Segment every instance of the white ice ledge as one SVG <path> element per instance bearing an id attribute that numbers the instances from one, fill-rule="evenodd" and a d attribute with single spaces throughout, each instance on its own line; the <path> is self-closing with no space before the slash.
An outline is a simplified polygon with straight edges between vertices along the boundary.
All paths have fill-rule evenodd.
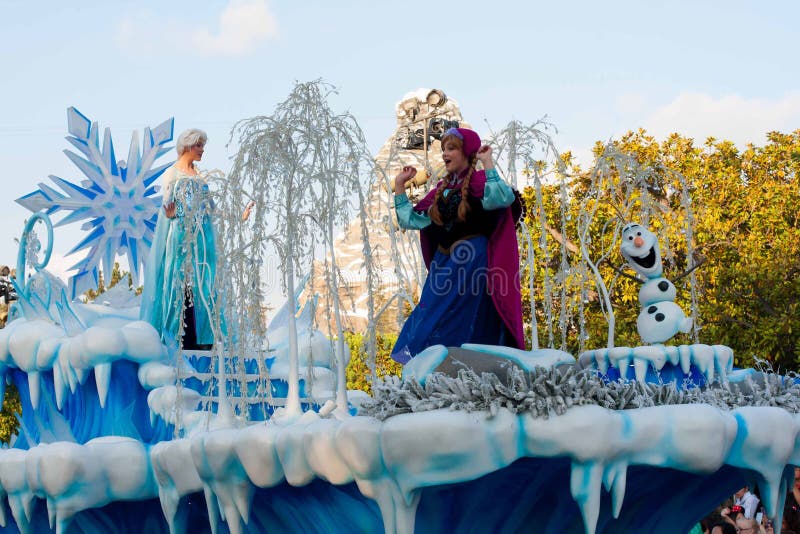
<path id="1" fill-rule="evenodd" d="M 159 443 L 148 449 L 140 443 L 122 438 L 100 438 L 83 445 L 60 443 L 37 446 L 30 450 L 0 450 L 0 483 L 19 528 L 25 533 L 33 497 L 45 498 L 53 522 L 64 529 L 76 512 L 121 499 L 146 499 L 159 495 L 167 521 L 173 526 L 180 497 L 203 490 L 213 528 L 221 517 L 232 532 L 241 532 L 249 517 L 251 499 L 255 489 L 273 487 L 283 482 L 300 487 L 317 478 L 338 485 L 355 482 L 362 494 L 378 502 L 386 532 L 412 533 L 421 488 L 472 480 L 505 467 L 521 457 L 555 458 L 564 456 L 572 459 L 571 491 L 582 512 L 588 533 L 594 533 L 603 487 L 611 493 L 614 513 L 618 514 L 624 503 L 627 466 L 640 465 L 671 468 L 698 474 L 711 474 L 725 464 L 758 472 L 760 490 L 770 517 L 778 510 L 778 497 L 785 492 L 784 468 L 800 462 L 800 417 L 776 407 L 745 407 L 727 412 L 707 405 L 674 405 L 615 411 L 595 406 L 574 407 L 561 416 L 542 419 L 501 409 L 493 419 L 482 412 L 467 413 L 442 410 L 396 416 L 383 421 L 368 417 L 325 419 L 311 411 L 291 424 L 261 423 L 238 429 L 224 429 L 199 433 L 188 438 Z"/>
<path id="2" fill-rule="evenodd" d="M 620 347 L 596 349 L 583 352 L 578 359 L 583 368 L 592 367 L 605 374 L 611 366 L 616 367 L 624 378 L 630 365 L 633 365 L 637 382 L 644 382 L 648 370 L 661 371 L 667 363 L 680 367 L 684 374 L 690 374 L 690 366 L 695 366 L 710 384 L 716 378 L 724 382 L 733 369 L 733 350 L 725 345 L 709 345 L 701 344 L 670 346 L 657 344 L 637 347 Z"/>

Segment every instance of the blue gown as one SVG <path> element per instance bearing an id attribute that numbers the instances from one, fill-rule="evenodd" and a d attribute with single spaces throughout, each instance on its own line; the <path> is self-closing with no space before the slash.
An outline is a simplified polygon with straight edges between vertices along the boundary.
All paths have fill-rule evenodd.
<path id="1" fill-rule="evenodd" d="M 488 283 L 493 274 L 488 268 L 488 235 L 494 227 L 492 220 L 497 211 L 511 205 L 515 198 L 514 191 L 500 179 L 495 169 L 486 172 L 487 180 L 482 198 L 470 198 L 471 210 L 467 217 L 467 224 L 458 225 L 454 223 L 461 194 L 459 190 L 446 190 L 439 210 L 446 224 L 438 229 L 442 241 L 452 245 L 446 250 L 439 249 L 431 261 L 427 278 L 421 292 L 420 300 L 403 325 L 391 355 L 394 360 L 404 364 L 427 347 L 434 345 L 459 346 L 465 343 L 504 345 L 510 344 L 514 340 L 496 309 L 488 290 Z M 422 229 L 430 227 L 432 222 L 428 214 L 414 211 L 407 197 L 405 194 L 394 197 L 399 226 L 406 229 Z M 481 230 L 484 235 L 472 234 L 475 229 Z"/>
<path id="2" fill-rule="evenodd" d="M 215 281 L 217 261 L 215 243 L 215 234 L 211 219 L 213 204 L 206 181 L 199 175 L 188 175 L 179 171 L 174 166 L 165 172 L 163 203 L 176 202 L 176 216 L 170 219 L 160 210 L 146 269 L 140 316 L 154 326 L 160 333 L 163 342 L 169 345 L 177 344 L 180 321 L 184 318 L 184 306 L 193 304 L 196 339 L 196 344 L 211 345 L 214 340 L 212 321 L 216 313 Z"/>

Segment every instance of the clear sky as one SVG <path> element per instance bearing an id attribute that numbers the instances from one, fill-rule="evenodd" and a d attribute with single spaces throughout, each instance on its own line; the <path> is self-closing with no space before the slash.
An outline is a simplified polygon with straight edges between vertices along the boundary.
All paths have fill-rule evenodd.
<path id="1" fill-rule="evenodd" d="M 118 156 L 124 159 L 132 132 L 174 116 L 176 131 L 199 126 L 210 134 L 203 166 L 229 170 L 227 140 L 235 121 L 271 112 L 297 82 L 323 78 L 340 89 L 331 106 L 356 115 L 372 148 L 377 150 L 394 128 L 394 104 L 407 92 L 420 87 L 439 87 L 458 102 L 467 121 L 501 126 L 513 118 L 529 123 L 547 114 L 558 129 L 557 147 L 587 154 L 593 143 L 642 126 L 661 138 L 673 130 L 701 139 L 711 135 L 743 143 L 763 143 L 765 131 L 800 129 L 799 1 L 692 1 L 520 2 L 405 2 L 297 0 L 137 0 L 64 2 L 0 0 L 0 170 L 3 196 L 0 212 L 0 263 L 13 264 L 17 260 L 13 238 L 20 235 L 27 212 L 12 201 L 33 190 L 51 174 L 79 183 L 84 177 L 65 157 L 66 107 L 73 106 L 112 131 Z M 56 263 L 81 238 L 79 224 L 56 233 Z"/>

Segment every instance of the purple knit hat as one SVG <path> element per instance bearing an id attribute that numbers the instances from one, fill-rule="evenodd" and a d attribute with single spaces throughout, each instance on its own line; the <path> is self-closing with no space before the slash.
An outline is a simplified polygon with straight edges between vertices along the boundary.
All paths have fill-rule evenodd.
<path id="1" fill-rule="evenodd" d="M 474 155 L 479 149 L 481 145 L 481 141 L 479 135 L 472 130 L 464 128 L 450 128 L 445 132 L 444 136 L 452 135 L 462 140 L 462 150 L 467 157 Z"/>

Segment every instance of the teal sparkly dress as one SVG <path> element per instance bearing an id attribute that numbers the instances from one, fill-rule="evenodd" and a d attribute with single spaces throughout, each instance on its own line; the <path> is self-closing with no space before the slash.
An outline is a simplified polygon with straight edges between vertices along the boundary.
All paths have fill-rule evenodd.
<path id="1" fill-rule="evenodd" d="M 192 345 L 211 345 L 214 341 L 212 319 L 219 315 L 216 311 L 215 281 L 217 261 L 215 243 L 215 234 L 211 218 L 214 206 L 207 183 L 201 175 L 189 175 L 179 171 L 173 166 L 164 173 L 163 204 L 175 202 L 176 216 L 168 219 L 162 207 L 159 214 L 146 270 L 140 317 L 151 324 L 160 332 L 162 340 L 168 345 L 177 343 L 180 323 L 184 318 L 185 309 L 193 307 L 193 321 L 187 320 L 187 330 L 184 339 L 192 339 Z"/>

